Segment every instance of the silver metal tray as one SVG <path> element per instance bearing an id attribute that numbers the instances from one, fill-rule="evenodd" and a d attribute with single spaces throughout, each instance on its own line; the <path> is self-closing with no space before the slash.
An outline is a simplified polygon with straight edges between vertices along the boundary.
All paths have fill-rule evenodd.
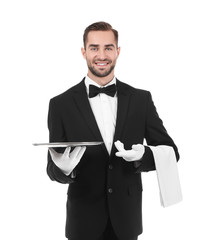
<path id="1" fill-rule="evenodd" d="M 91 146 L 100 145 L 104 143 L 102 142 L 54 142 L 50 143 L 33 143 L 33 146 L 44 146 L 52 148 L 53 147 L 69 147 L 84 146 Z"/>

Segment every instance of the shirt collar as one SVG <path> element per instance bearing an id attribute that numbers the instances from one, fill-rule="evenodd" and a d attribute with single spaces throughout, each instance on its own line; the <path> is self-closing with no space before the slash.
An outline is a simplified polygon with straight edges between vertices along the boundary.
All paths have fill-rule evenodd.
<path id="1" fill-rule="evenodd" d="M 88 95 L 89 93 L 89 86 L 90 84 L 96 86 L 100 88 L 101 87 L 106 87 L 113 84 L 116 84 L 116 77 L 113 78 L 112 81 L 111 81 L 107 84 L 105 86 L 101 86 L 87 76 L 85 78 L 85 84 L 87 92 Z"/>

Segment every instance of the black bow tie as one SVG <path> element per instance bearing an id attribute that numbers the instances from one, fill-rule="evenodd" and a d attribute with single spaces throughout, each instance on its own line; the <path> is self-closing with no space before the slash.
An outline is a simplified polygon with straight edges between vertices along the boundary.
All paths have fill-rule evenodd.
<path id="1" fill-rule="evenodd" d="M 114 84 L 111 85 L 106 87 L 100 88 L 93 85 L 89 85 L 89 98 L 95 97 L 96 96 L 100 93 L 104 93 L 108 95 L 109 96 L 114 97 L 114 96 L 116 92 L 116 85 Z"/>

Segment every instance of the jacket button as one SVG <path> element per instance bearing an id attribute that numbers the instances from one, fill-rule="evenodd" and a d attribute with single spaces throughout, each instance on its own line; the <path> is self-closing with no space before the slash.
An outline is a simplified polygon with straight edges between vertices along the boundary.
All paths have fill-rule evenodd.
<path id="1" fill-rule="evenodd" d="M 110 164 L 109 167 L 110 171 L 111 170 L 113 169 L 113 165 Z"/>
<path id="2" fill-rule="evenodd" d="M 108 191 L 110 194 L 113 193 L 113 189 L 111 188 L 109 188 Z"/>

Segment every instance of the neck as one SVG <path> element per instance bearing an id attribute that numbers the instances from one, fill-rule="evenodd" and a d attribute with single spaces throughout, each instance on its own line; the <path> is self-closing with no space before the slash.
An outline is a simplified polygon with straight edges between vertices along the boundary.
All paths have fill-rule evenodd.
<path id="1" fill-rule="evenodd" d="M 90 79 L 94 81 L 101 86 L 105 86 L 106 85 L 113 80 L 114 76 L 114 73 L 107 75 L 109 76 L 103 77 L 98 77 L 94 75 L 90 72 L 87 73 L 89 74 L 87 74 Z"/>

